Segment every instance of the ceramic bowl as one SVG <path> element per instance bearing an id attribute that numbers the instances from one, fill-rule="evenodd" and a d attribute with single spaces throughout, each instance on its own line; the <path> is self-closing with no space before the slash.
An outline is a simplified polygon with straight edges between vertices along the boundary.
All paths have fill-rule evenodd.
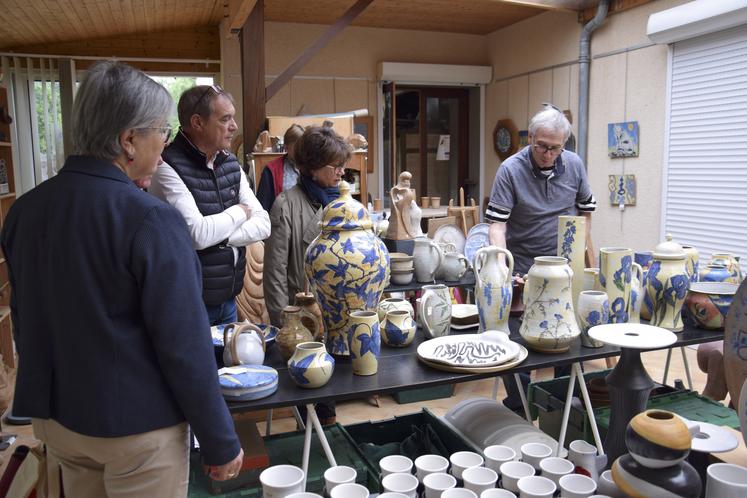
<path id="1" fill-rule="evenodd" d="M 414 272 L 411 268 L 408 270 L 391 270 L 390 278 L 392 283 L 398 285 L 407 285 L 411 283 L 413 278 Z"/>
<path id="2" fill-rule="evenodd" d="M 700 327 L 707 329 L 723 329 L 726 317 L 734 296 L 738 288 L 738 284 L 723 282 L 692 282 L 685 301 L 685 305 L 689 313 Z"/>

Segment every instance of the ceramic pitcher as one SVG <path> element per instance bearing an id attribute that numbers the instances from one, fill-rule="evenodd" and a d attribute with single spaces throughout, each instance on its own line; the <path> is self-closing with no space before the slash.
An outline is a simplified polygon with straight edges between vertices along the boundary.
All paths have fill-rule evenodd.
<path id="1" fill-rule="evenodd" d="M 302 317 L 313 317 L 306 311 L 297 306 L 286 306 L 283 310 L 281 314 L 283 325 L 278 334 L 276 340 L 282 359 L 287 362 L 294 353 L 297 344 L 304 342 L 312 342 L 313 338 L 312 333 L 305 327 L 301 321 Z"/>
<path id="2" fill-rule="evenodd" d="M 572 273 L 565 258 L 552 256 L 534 257 L 535 262 L 529 271 L 523 294 L 525 309 L 524 316 L 519 332 L 532 349 L 542 352 L 556 353 L 568 351 L 571 341 L 581 334 L 577 324 L 572 299 Z"/>
<path id="3" fill-rule="evenodd" d="M 557 250 L 557 255 L 566 258 L 570 267 L 573 272 L 573 282 L 572 291 L 574 308 L 578 301 L 578 295 L 583 289 L 583 280 L 585 264 L 586 230 L 586 220 L 584 216 L 558 216 L 558 223 Z"/>
<path id="4" fill-rule="evenodd" d="M 576 467 L 574 472 L 586 475 L 592 478 L 595 482 L 598 481 L 600 471 L 603 470 L 607 462 L 607 455 L 598 455 L 596 447 L 583 440 L 575 440 L 569 444 L 569 451 L 568 458 Z"/>
<path id="5" fill-rule="evenodd" d="M 316 388 L 321 387 L 329 381 L 333 373 L 335 365 L 335 360 L 328 353 L 323 342 L 315 342 L 304 342 L 296 345 L 296 349 L 292 357 L 287 362 L 289 374 L 294 382 L 301 387 L 306 388 Z"/>
<path id="6" fill-rule="evenodd" d="M 454 282 L 459 281 L 469 268 L 469 262 L 465 256 L 457 252 L 447 252 L 444 256 L 442 266 L 442 271 L 443 279 L 450 282 Z"/>
<path id="7" fill-rule="evenodd" d="M 354 374 L 364 376 L 376 374 L 378 370 L 378 358 L 380 354 L 381 343 L 380 328 L 377 313 L 372 311 L 355 311 L 350 314 L 350 328 L 348 334 L 348 345 Z"/>
<path id="8" fill-rule="evenodd" d="M 652 305 L 651 325 L 666 328 L 674 332 L 678 332 L 684 329 L 681 312 L 689 288 L 690 280 L 686 268 L 686 254 L 680 245 L 672 241 L 672 236 L 667 233 L 667 240 L 657 245 L 653 255 L 654 261 L 647 275 L 647 285 L 646 292 Z"/>
<path id="9" fill-rule="evenodd" d="M 628 318 L 628 323 L 640 323 L 642 302 L 643 298 L 642 282 L 643 280 L 643 270 L 641 266 L 635 262 L 632 264 L 631 285 L 631 295 L 629 303 Z"/>
<path id="10" fill-rule="evenodd" d="M 512 277 L 514 262 L 513 257 L 510 251 L 496 246 L 489 246 L 478 249 L 474 257 L 475 280 L 475 295 L 481 331 L 490 330 L 497 330 L 509 333 L 508 322 L 513 294 Z M 505 260 L 508 266 L 501 262 L 501 255 L 505 255 Z"/>
<path id="11" fill-rule="evenodd" d="M 309 292 L 300 292 L 295 295 L 295 303 L 302 309 L 308 312 L 309 315 L 305 315 L 301 317 L 301 322 L 312 334 L 314 341 L 326 342 L 326 335 L 324 326 L 324 322 L 320 308 L 313 294 Z"/>
<path id="12" fill-rule="evenodd" d="M 444 273 L 445 267 L 445 258 L 447 253 L 454 252 L 457 250 L 454 244 L 450 242 L 436 242 L 436 244 L 439 249 L 441 253 L 441 258 L 439 266 L 436 271 L 435 276 L 435 280 L 444 279 L 445 275 Z"/>
<path id="13" fill-rule="evenodd" d="M 610 323 L 627 323 L 629 318 L 628 314 L 631 289 L 633 254 L 632 248 L 605 247 L 600 249 L 600 264 L 599 279 L 602 291 L 608 294 L 610 305 Z"/>
<path id="14" fill-rule="evenodd" d="M 442 253 L 437 244 L 427 237 L 414 238 L 414 248 L 413 252 L 414 260 L 414 269 L 416 280 L 422 283 L 429 282 L 433 282 L 435 279 L 436 272 L 442 263 Z"/>
<path id="15" fill-rule="evenodd" d="M 450 330 L 451 310 L 451 297 L 448 287 L 442 284 L 428 285 L 422 287 L 423 292 L 418 303 L 417 312 L 418 322 L 423 330 L 426 337 L 431 338 L 443 336 L 448 334 Z"/>
<path id="16" fill-rule="evenodd" d="M 226 325 L 223 330 L 224 343 L 223 362 L 226 367 L 241 365 L 259 365 L 263 364 L 265 355 L 265 347 L 264 334 L 257 326 L 247 322 L 241 323 L 231 323 Z"/>

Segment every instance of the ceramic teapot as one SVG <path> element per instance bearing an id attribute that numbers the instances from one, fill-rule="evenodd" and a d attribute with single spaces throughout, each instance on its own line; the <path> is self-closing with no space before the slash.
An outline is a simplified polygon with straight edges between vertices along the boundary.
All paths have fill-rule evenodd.
<path id="1" fill-rule="evenodd" d="M 442 275 L 445 280 L 451 282 L 459 281 L 468 270 L 469 268 L 469 262 L 465 256 L 457 252 L 447 252 L 444 256 L 442 267 Z"/>
<path id="2" fill-rule="evenodd" d="M 231 323 L 226 325 L 223 330 L 224 343 L 223 362 L 226 367 L 242 365 L 261 365 L 264 360 L 266 347 L 265 346 L 264 335 L 260 329 L 255 325 L 247 322 L 241 323 Z"/>

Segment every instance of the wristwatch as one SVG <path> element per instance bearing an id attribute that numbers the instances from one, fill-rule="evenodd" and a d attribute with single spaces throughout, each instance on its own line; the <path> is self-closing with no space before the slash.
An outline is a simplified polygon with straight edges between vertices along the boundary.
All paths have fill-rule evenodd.
<path id="1" fill-rule="evenodd" d="M 494 129 L 493 136 L 493 143 L 495 151 L 501 160 L 504 160 L 516 152 L 518 148 L 518 130 L 511 119 L 503 119 L 498 121 Z"/>

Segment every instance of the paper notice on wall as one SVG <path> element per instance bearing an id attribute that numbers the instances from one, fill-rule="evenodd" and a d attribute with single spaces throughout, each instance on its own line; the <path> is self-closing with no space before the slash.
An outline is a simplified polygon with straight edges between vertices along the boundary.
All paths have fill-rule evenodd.
<path id="1" fill-rule="evenodd" d="M 436 156 L 436 160 L 441 161 L 448 161 L 450 158 L 450 135 L 440 135 Z"/>

